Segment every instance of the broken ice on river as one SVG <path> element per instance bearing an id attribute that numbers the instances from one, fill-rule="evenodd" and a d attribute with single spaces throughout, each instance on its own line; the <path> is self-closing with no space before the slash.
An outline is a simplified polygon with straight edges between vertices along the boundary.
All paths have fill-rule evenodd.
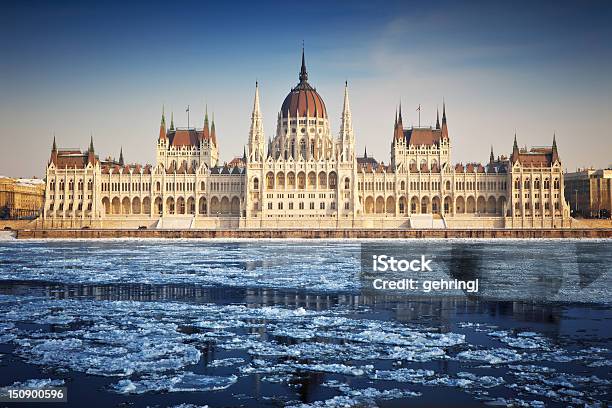
<path id="1" fill-rule="evenodd" d="M 611 352 L 609 293 L 610 243 L 598 241 L 406 241 L 415 254 L 426 251 L 438 260 L 440 276 L 476 273 L 486 282 L 479 297 L 460 293 L 408 296 L 372 293 L 362 287 L 359 268 L 360 242 L 324 241 L 273 241 L 224 242 L 182 241 L 41 241 L 0 243 L 0 354 L 1 388 L 17 384 L 62 384 L 69 389 L 68 405 L 80 406 L 70 395 L 71 387 L 90 389 L 92 406 L 117 405 L 128 398 L 139 406 L 276 406 L 309 407 L 384 406 L 394 401 L 426 401 L 432 404 L 534 406 L 605 406 L 609 404 Z M 532 254 L 517 259 L 517 250 Z M 529 285 L 512 284 L 523 279 Z M 534 266 L 537 257 L 543 265 Z"/>

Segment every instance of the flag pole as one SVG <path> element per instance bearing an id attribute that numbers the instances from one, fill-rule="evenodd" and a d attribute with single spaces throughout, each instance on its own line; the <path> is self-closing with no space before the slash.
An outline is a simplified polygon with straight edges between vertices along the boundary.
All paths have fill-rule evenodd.
<path id="1" fill-rule="evenodd" d="M 187 105 L 187 109 L 186 110 L 188 118 L 187 119 L 187 129 L 189 129 L 189 117 L 190 107 L 191 106 Z"/>

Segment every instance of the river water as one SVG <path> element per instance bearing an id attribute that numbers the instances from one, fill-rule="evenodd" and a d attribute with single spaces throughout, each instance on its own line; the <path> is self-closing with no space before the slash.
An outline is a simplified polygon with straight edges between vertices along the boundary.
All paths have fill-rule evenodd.
<path id="1" fill-rule="evenodd" d="M 403 241 L 279 240 L 226 241 L 210 240 L 125 240 L 0 241 L 0 387 L 67 386 L 69 402 L 62 407 L 150 406 L 155 407 L 240 406 L 251 407 L 440 406 L 606 406 L 610 404 L 612 316 L 612 240 L 407 240 Z M 435 260 L 431 279 L 479 279 L 479 291 L 378 291 L 361 271 L 365 252 L 393 248 L 409 255 L 423 254 Z"/>

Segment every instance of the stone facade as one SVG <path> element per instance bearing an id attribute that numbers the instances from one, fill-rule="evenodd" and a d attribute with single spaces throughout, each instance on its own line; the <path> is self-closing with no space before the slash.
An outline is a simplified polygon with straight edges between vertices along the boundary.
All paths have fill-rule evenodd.
<path id="1" fill-rule="evenodd" d="M 565 174 L 565 196 L 573 212 L 584 217 L 604 217 L 609 218 L 612 213 L 612 169 L 586 169 L 571 173 Z"/>
<path id="2" fill-rule="evenodd" d="M 437 117 L 435 126 L 403 128 L 401 106 L 396 115 L 389 164 L 379 163 L 369 156 L 357 157 L 347 83 L 344 92 L 344 101 L 339 132 L 336 137 L 332 132 L 324 101 L 309 83 L 303 54 L 298 83 L 285 98 L 277 118 L 275 137 L 265 140 L 258 87 L 256 83 L 250 130 L 244 155 L 221 167 L 214 121 L 210 127 L 206 113 L 203 129 L 168 127 L 162 113 L 154 165 L 125 164 L 121 153 L 119 160 L 101 160 L 94 154 L 93 139 L 87 152 L 71 149 L 57 149 L 54 141 L 46 176 L 44 226 L 51 228 L 124 228 L 201 229 L 356 228 L 396 229 L 415 228 L 555 228 L 570 226 L 569 209 L 563 194 L 563 175 L 555 139 L 550 147 L 519 150 L 516 139 L 510 157 L 491 155 L 488 163 L 451 164 L 452 144 L 444 105 L 441 122 Z"/>
<path id="3" fill-rule="evenodd" d="M 7 219 L 28 219 L 35 218 L 41 214 L 43 207 L 45 188 L 45 184 L 43 180 L 37 179 L 15 179 L 7 177 L 0 177 L 0 218 Z"/>

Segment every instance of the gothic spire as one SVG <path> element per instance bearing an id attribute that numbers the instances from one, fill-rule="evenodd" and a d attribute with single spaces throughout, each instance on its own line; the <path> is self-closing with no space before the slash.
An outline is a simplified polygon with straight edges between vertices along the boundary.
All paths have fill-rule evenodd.
<path id="1" fill-rule="evenodd" d="M 305 82 L 307 82 L 308 78 L 308 74 L 306 68 L 304 51 L 304 47 L 302 47 L 302 57 L 301 68 L 299 76 L 300 83 Z"/>
<path id="2" fill-rule="evenodd" d="M 401 110 L 401 103 L 400 101 L 399 109 L 394 130 L 394 140 L 400 140 L 404 138 L 403 127 L 402 117 Z"/>
<path id="3" fill-rule="evenodd" d="M 202 133 L 202 139 L 207 140 L 211 139 L 210 138 L 209 120 L 208 119 L 207 105 L 205 105 L 205 115 Z"/>
<path id="4" fill-rule="evenodd" d="M 255 116 L 259 117 L 260 115 L 260 109 L 259 92 L 258 81 L 256 81 L 254 101 L 252 116 L 254 117 Z"/>
<path id="5" fill-rule="evenodd" d="M 122 149 L 122 148 L 121 146 L 119 160 L 119 164 L 120 166 L 124 166 L 124 159 Z"/>
<path id="6" fill-rule="evenodd" d="M 159 139 L 165 139 L 166 137 L 166 127 L 165 116 L 164 107 L 162 107 L 162 112 L 160 126 L 159 135 Z"/>
<path id="7" fill-rule="evenodd" d="M 214 114 L 213 112 L 212 119 L 210 134 L 211 139 L 215 146 L 217 145 L 216 137 L 215 124 L 214 118 Z"/>
<path id="8" fill-rule="evenodd" d="M 364 158 L 367 158 L 367 147 L 368 146 L 364 147 Z"/>
<path id="9" fill-rule="evenodd" d="M 445 124 L 446 124 L 447 119 L 446 118 L 445 106 L 445 102 L 443 100 L 443 110 L 442 123 Z"/>
<path id="10" fill-rule="evenodd" d="M 175 130 L 173 118 L 173 112 L 171 112 L 171 119 L 170 130 L 173 131 Z"/>
<path id="11" fill-rule="evenodd" d="M 93 135 L 91 134 L 90 134 L 90 142 L 89 149 L 88 151 L 90 152 L 94 152 Z"/>
<path id="12" fill-rule="evenodd" d="M 436 129 L 440 129 L 439 113 L 439 109 L 437 109 L 436 118 Z"/>
<path id="13" fill-rule="evenodd" d="M 518 151 L 517 136 L 515 131 L 514 136 L 513 149 L 517 149 Z"/>
<path id="14" fill-rule="evenodd" d="M 491 163 L 495 161 L 494 158 L 493 145 L 491 145 L 490 156 L 490 163 Z"/>
<path id="15" fill-rule="evenodd" d="M 556 139 L 556 135 L 554 132 L 553 136 L 552 151 L 552 162 L 559 161 L 559 157 L 557 148 Z"/>
<path id="16" fill-rule="evenodd" d="M 353 138 L 353 132 L 349 98 L 348 89 L 348 83 L 349 82 L 345 81 L 344 100 L 343 106 L 343 110 L 341 120 L 340 137 L 343 142 L 343 158 L 346 151 L 345 147 L 350 147 L 351 154 L 349 155 L 352 156 L 353 148 L 352 142 Z M 345 160 L 348 160 L 348 157 L 345 157 Z M 346 156 L 349 156 L 347 153 Z"/>
<path id="17" fill-rule="evenodd" d="M 52 151 L 57 151 L 56 140 L 55 135 L 54 133 L 53 138 Z"/>
<path id="18" fill-rule="evenodd" d="M 517 140 L 516 133 L 515 131 L 514 137 L 513 148 L 511 156 L 511 162 L 514 163 L 518 161 L 519 155 L 519 150 Z"/>
<path id="19" fill-rule="evenodd" d="M 343 115 L 349 114 L 350 116 L 350 108 L 348 90 L 348 81 L 345 81 L 344 99 L 343 110 Z"/>

